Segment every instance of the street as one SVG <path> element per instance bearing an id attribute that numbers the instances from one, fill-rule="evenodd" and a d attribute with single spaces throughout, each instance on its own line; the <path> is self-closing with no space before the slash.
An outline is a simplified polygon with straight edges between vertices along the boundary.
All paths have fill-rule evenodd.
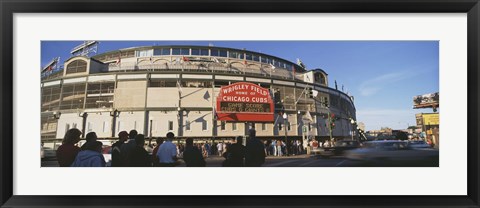
<path id="1" fill-rule="evenodd" d="M 350 160 L 340 156 L 325 158 L 313 155 L 309 156 L 305 155 L 298 155 L 294 156 L 282 156 L 284 157 L 267 156 L 265 164 L 261 167 L 438 167 L 438 160 L 426 160 L 404 161 L 392 161 L 388 160 L 376 161 L 362 161 Z M 221 167 L 224 160 L 224 158 L 219 156 L 210 156 L 205 159 L 208 167 Z M 50 158 L 42 160 L 42 167 L 57 167 L 58 164 L 55 158 Z M 177 167 L 185 167 L 183 160 L 179 159 L 180 163 Z"/>

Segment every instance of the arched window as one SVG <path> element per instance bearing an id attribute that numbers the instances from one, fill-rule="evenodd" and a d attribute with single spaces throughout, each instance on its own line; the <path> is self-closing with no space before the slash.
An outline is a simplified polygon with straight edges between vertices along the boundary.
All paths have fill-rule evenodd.
<path id="1" fill-rule="evenodd" d="M 82 60 L 75 60 L 67 65 L 66 75 L 67 74 L 78 73 L 82 72 L 86 72 L 87 66 L 87 62 Z"/>

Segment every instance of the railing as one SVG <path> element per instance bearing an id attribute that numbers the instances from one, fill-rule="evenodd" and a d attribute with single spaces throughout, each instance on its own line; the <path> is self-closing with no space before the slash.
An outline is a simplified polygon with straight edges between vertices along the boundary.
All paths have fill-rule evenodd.
<path id="1" fill-rule="evenodd" d="M 214 64 L 171 64 L 146 64 L 138 65 L 134 63 L 123 63 L 121 64 L 110 64 L 105 71 L 112 72 L 116 71 L 120 72 L 145 71 L 161 72 L 162 71 L 168 72 L 169 71 L 195 72 L 216 73 L 231 74 L 244 75 L 248 75 L 278 78 L 294 80 L 294 74 L 288 70 L 280 68 L 273 69 L 269 67 L 267 68 L 249 67 L 245 67 L 221 66 Z M 296 75 L 295 80 L 303 81 L 303 76 Z"/>

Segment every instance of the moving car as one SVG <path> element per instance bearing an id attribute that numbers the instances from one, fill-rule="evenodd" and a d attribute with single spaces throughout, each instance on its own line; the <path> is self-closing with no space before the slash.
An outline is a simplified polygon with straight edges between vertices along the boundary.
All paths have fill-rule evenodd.
<path id="1" fill-rule="evenodd" d="M 393 166 L 412 167 L 416 166 L 427 167 L 438 167 L 439 155 L 438 150 L 432 149 L 427 150 L 413 149 L 408 146 L 408 141 L 394 140 L 378 140 L 374 141 L 364 142 L 362 148 L 351 150 L 346 152 L 345 155 L 348 159 L 366 162 L 366 166 Z"/>
<path id="2" fill-rule="evenodd" d="M 419 149 L 432 148 L 432 146 L 428 144 L 424 141 L 409 141 L 408 146 L 411 149 Z"/>
<path id="3" fill-rule="evenodd" d="M 340 140 L 342 141 L 337 141 L 333 147 L 329 147 L 319 148 L 319 152 L 318 153 L 320 156 L 328 158 L 328 157 L 333 156 L 339 156 L 343 155 L 345 151 L 350 150 L 352 150 L 360 147 L 360 142 L 352 140 Z"/>

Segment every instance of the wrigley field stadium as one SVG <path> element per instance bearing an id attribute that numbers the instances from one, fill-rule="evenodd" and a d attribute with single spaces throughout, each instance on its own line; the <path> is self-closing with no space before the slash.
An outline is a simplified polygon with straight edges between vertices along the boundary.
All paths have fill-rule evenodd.
<path id="1" fill-rule="evenodd" d="M 196 141 L 227 141 L 239 136 L 248 135 L 249 129 L 254 128 L 259 139 L 263 140 L 282 139 L 307 141 L 308 139 L 327 140 L 357 139 L 360 132 L 356 128 L 356 111 L 353 97 L 337 89 L 336 83 L 330 88 L 327 72 L 319 68 L 306 68 L 300 59 L 292 61 L 264 53 L 249 51 L 244 49 L 209 46 L 172 45 L 154 46 L 142 46 L 109 51 L 104 53 L 93 53 L 98 45 L 98 41 L 86 41 L 70 51 L 71 57 L 61 62 L 59 58 L 55 58 L 42 68 L 41 83 L 41 139 L 45 146 L 59 147 L 67 129 L 75 128 L 81 130 L 84 136 L 89 132 L 96 132 L 99 139 L 105 142 L 113 142 L 120 131 L 129 131 L 134 129 L 148 138 L 165 137 L 166 133 L 173 132 L 177 139 L 173 141 L 183 143 L 186 138 L 192 138 Z"/>

